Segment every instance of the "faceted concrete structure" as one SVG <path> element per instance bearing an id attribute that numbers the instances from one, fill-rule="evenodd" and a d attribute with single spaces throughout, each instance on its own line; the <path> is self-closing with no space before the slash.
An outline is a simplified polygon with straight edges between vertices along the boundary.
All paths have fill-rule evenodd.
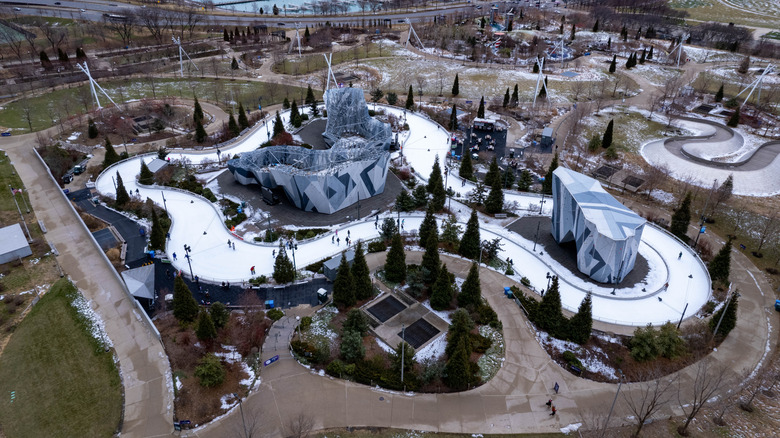
<path id="1" fill-rule="evenodd" d="M 362 90 L 355 88 L 330 89 L 326 93 L 326 103 L 328 116 L 326 130 L 323 134 L 326 143 L 332 147 L 328 150 L 312 150 L 299 146 L 273 146 L 246 153 L 228 162 L 228 167 L 237 181 L 243 184 L 259 184 L 268 188 L 282 187 L 291 203 L 304 210 L 330 214 L 357 202 L 383 192 L 389 165 L 389 149 L 392 138 L 390 125 L 370 118 Z"/>
<path id="2" fill-rule="evenodd" d="M 618 283 L 633 269 L 643 229 L 646 221 L 607 193 L 596 180 L 571 170 L 559 167 L 553 173 L 552 187 L 553 193 L 552 234 L 558 244 L 575 240 L 577 251 L 577 264 L 580 271 L 596 281 L 604 283 Z"/>

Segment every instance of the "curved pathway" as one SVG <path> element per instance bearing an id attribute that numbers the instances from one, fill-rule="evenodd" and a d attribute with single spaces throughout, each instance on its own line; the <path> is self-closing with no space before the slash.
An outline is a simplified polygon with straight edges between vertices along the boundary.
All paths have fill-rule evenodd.
<path id="1" fill-rule="evenodd" d="M 777 176 L 780 172 L 780 141 L 770 141 L 763 144 L 740 161 L 734 162 L 717 161 L 717 158 L 738 152 L 743 146 L 744 142 L 741 136 L 733 130 L 718 123 L 707 120 L 686 117 L 682 117 L 685 123 L 698 125 L 706 135 L 653 140 L 642 146 L 641 154 L 649 163 L 657 167 L 665 167 L 677 178 L 693 177 L 702 185 L 709 186 L 713 179 L 722 183 L 729 175 L 733 175 L 734 185 L 733 190 L 734 194 L 753 196 L 770 196 L 780 193 L 780 180 Z"/>
<path id="2" fill-rule="evenodd" d="M 290 422 L 300 414 L 312 420 L 314 430 L 362 426 L 386 427 L 456 433 L 533 433 L 556 432 L 567 425 L 604 417 L 615 394 L 616 385 L 599 383 L 579 378 L 558 366 L 540 346 L 518 306 L 503 296 L 503 286 L 519 285 L 493 270 L 480 268 L 483 295 L 495 310 L 503 324 L 506 357 L 502 367 L 491 381 L 474 390 L 449 394 L 423 394 L 394 392 L 316 374 L 301 366 L 269 336 L 262 354 L 263 361 L 278 354 L 281 360 L 264 369 L 259 390 L 243 401 L 243 415 L 252 432 L 274 437 L 291 436 Z M 727 367 L 729 376 L 736 378 L 735 372 L 753 369 L 764 361 L 768 349 L 777 343 L 776 336 L 771 338 L 768 323 L 777 328 L 777 317 L 771 309 L 772 298 L 762 292 L 771 290 L 756 268 L 745 265 L 744 257 L 737 255 L 735 264 L 746 269 L 737 275 L 741 294 L 737 327 L 711 356 L 717 366 Z M 219 437 L 241 434 L 242 416 L 235 408 L 231 413 L 194 432 L 197 437 Z M 472 262 L 442 254 L 442 259 L 456 276 L 465 277 Z M 617 403 L 611 425 L 632 423 L 626 403 Z M 676 373 L 683 391 L 690 389 L 696 370 L 691 366 Z M 385 253 L 368 254 L 367 260 L 372 270 L 384 264 Z M 293 328 L 291 319 L 276 324 L 272 330 L 284 331 L 283 339 L 288 339 Z M 682 414 L 675 403 L 662 408 L 655 418 Z M 552 417 L 544 404 L 549 398 L 553 399 L 559 415 Z M 419 262 L 422 253 L 407 253 L 407 262 Z M 624 385 L 621 392 L 638 391 L 640 384 Z M 557 396 L 552 389 L 556 382 L 561 386 Z"/>

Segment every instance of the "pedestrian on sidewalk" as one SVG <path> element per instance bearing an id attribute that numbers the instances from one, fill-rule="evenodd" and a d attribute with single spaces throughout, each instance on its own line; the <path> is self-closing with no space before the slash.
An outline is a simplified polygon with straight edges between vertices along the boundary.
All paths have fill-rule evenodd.
<path id="1" fill-rule="evenodd" d="M 551 414 L 549 415 L 554 416 L 556 413 L 556 408 L 553 404 L 551 408 Z"/>
<path id="2" fill-rule="evenodd" d="M 546 405 L 549 409 L 552 405 L 552 399 L 549 399 L 547 403 L 546 401 Z"/>

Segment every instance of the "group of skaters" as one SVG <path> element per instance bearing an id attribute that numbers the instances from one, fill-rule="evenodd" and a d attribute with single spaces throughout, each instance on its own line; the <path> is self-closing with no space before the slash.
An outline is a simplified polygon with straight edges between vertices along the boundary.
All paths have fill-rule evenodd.
<path id="1" fill-rule="evenodd" d="M 332 243 L 332 244 L 336 244 L 338 247 L 340 244 L 340 237 L 338 237 L 338 229 L 336 229 L 334 234 L 331 239 Z M 351 242 L 351 234 L 350 230 L 347 231 L 347 235 L 345 238 L 345 242 L 347 246 L 349 246 Z"/>

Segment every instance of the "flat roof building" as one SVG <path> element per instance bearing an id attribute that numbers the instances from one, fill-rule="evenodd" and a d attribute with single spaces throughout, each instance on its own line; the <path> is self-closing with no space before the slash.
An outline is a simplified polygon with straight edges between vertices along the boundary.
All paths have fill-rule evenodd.
<path id="1" fill-rule="evenodd" d="M 6 227 L 0 228 L 0 265 L 8 262 L 32 255 L 32 251 L 29 245 L 20 225 L 17 223 Z"/>

